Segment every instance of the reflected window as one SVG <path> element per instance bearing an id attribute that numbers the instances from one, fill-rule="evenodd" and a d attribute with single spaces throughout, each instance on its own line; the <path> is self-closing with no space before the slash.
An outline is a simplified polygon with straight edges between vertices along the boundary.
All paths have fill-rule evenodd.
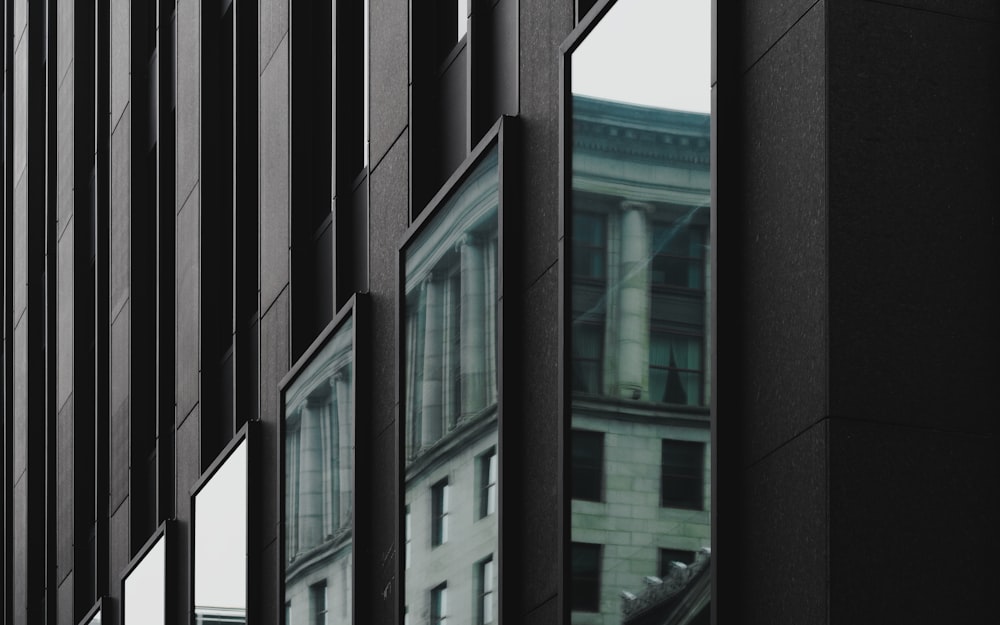
<path id="1" fill-rule="evenodd" d="M 478 517 L 482 518 L 494 513 L 496 509 L 497 493 L 497 457 L 495 449 L 491 448 L 488 452 L 479 457 L 477 469 L 479 477 L 479 500 Z"/>
<path id="2" fill-rule="evenodd" d="M 354 442 L 355 432 L 353 363 L 354 319 L 347 315 L 317 348 L 308 352 L 308 360 L 298 365 L 283 393 L 284 404 L 285 490 L 285 602 L 290 605 L 289 623 L 347 625 L 352 622 L 354 486 Z"/>
<path id="3" fill-rule="evenodd" d="M 499 499 L 497 349 L 499 288 L 499 147 L 493 144 L 482 151 L 478 160 L 430 213 L 426 213 L 402 251 L 404 276 L 403 341 L 404 414 L 402 438 L 404 442 L 404 497 L 401 522 L 405 546 L 403 602 L 420 622 L 443 622 L 475 623 L 476 577 L 470 574 L 485 557 L 495 557 L 498 537 L 496 506 Z M 433 584 L 448 579 L 447 586 Z"/>
<path id="4" fill-rule="evenodd" d="M 448 481 L 446 479 L 439 482 L 432 487 L 432 501 L 431 542 L 433 546 L 438 546 L 448 542 L 449 489 Z"/>
<path id="5" fill-rule="evenodd" d="M 443 583 L 431 590 L 430 605 L 431 605 L 430 616 L 430 623 L 433 625 L 446 625 L 447 621 L 447 584 Z"/>
<path id="6" fill-rule="evenodd" d="M 573 543 L 571 551 L 572 609 L 576 611 L 587 612 L 598 612 L 600 604 L 601 556 L 601 544 Z"/>
<path id="7" fill-rule="evenodd" d="M 600 432 L 580 430 L 572 430 L 572 463 L 571 486 L 573 499 L 592 501 L 598 502 L 602 500 L 603 476 L 603 460 L 604 434 Z"/>
<path id="8" fill-rule="evenodd" d="M 477 564 L 476 569 L 477 593 L 477 625 L 486 625 L 494 622 L 494 611 L 493 588 L 494 583 L 493 574 L 493 561 L 491 556 Z"/>
<path id="9" fill-rule="evenodd" d="M 587 5 L 593 9 L 566 46 L 569 90 L 564 229 L 570 236 L 563 268 L 569 314 L 564 384 L 569 388 L 567 504 L 570 508 L 570 623 L 637 623 L 654 609 L 657 621 L 684 625 L 708 618 L 711 586 L 707 583 L 712 531 L 709 462 L 711 379 L 711 117 L 710 113 L 711 3 L 707 0 L 614 0 Z M 676 545 L 698 555 L 695 573 L 672 577 L 671 600 L 646 580 L 660 576 L 671 556 L 660 552 L 659 545 Z"/>
<path id="10" fill-rule="evenodd" d="M 165 625 L 166 621 L 165 609 L 166 605 L 166 534 L 161 534 L 125 577 L 123 598 L 124 608 L 124 616 L 123 625 Z"/>
<path id="11" fill-rule="evenodd" d="M 694 509 L 699 510 L 703 508 L 704 495 L 703 491 L 704 477 L 704 444 L 697 442 L 670 440 L 662 440 L 661 480 L 662 506 L 667 507 Z"/>
<path id="12" fill-rule="evenodd" d="M 327 586 L 325 580 L 310 587 L 311 604 L 312 616 L 311 625 L 327 625 L 327 615 L 328 611 L 327 598 Z"/>

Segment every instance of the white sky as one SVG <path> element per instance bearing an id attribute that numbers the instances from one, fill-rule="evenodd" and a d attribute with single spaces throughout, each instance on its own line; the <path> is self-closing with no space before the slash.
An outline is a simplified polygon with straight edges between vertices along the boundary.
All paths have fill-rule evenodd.
<path id="1" fill-rule="evenodd" d="M 572 55 L 573 93 L 618 101 L 672 109 L 710 113 L 711 49 L 711 0 L 619 0 Z"/>
<path id="2" fill-rule="evenodd" d="M 244 440 L 196 495 L 195 526 L 195 606 L 246 609 L 246 529 L 247 491 L 246 474 L 247 470 L 246 441 Z"/>
<path id="3" fill-rule="evenodd" d="M 125 607 L 124 624 L 129 625 L 163 625 L 165 621 L 165 567 L 166 561 L 165 540 L 163 536 L 150 549 L 142 560 L 129 574 L 125 581 Z"/>

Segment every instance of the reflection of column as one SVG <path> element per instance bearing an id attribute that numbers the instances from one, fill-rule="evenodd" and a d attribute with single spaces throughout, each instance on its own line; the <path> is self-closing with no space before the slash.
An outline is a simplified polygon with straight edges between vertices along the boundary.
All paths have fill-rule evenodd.
<path id="1" fill-rule="evenodd" d="M 332 383 L 328 382 L 330 387 L 326 395 L 321 402 L 325 417 L 327 433 L 324 439 L 323 453 L 324 467 L 324 508 L 329 517 L 324 524 L 324 535 L 332 535 L 339 525 L 340 487 L 338 456 L 340 434 L 339 423 L 341 416 L 337 409 L 336 398 L 333 394 Z"/>
<path id="2" fill-rule="evenodd" d="M 287 484 L 286 495 L 287 537 L 286 548 L 286 557 L 289 561 L 294 558 L 298 551 L 298 535 L 299 489 L 300 485 L 297 480 L 300 465 L 299 461 L 301 416 L 301 406 L 290 412 L 287 417 L 286 450 L 286 473 L 291 483 Z M 289 427 L 293 423 L 297 424 L 296 428 Z"/>
<path id="3" fill-rule="evenodd" d="M 429 446 L 441 437 L 442 402 L 442 344 L 443 340 L 442 323 L 442 286 L 431 274 L 423 284 L 425 291 L 425 306 L 426 314 L 424 340 L 424 358 L 422 371 L 421 442 L 421 447 Z"/>
<path id="4" fill-rule="evenodd" d="M 650 282 L 649 271 L 650 253 L 648 216 L 653 206 L 642 202 L 622 201 L 621 238 L 620 296 L 618 356 L 618 394 L 622 398 L 638 399 L 643 396 L 648 376 L 649 338 L 649 300 Z"/>
<path id="5" fill-rule="evenodd" d="M 322 475 L 320 410 L 306 399 L 302 408 L 301 414 L 299 468 L 299 493 L 298 542 L 300 550 L 310 548 L 320 543 L 322 512 L 321 503 Z"/>
<path id="6" fill-rule="evenodd" d="M 350 386 L 351 382 L 349 374 L 345 373 L 349 365 L 340 369 L 334 374 L 332 383 L 335 388 L 335 409 L 338 415 L 339 437 L 339 448 L 337 456 L 339 464 L 339 475 L 340 511 L 339 518 L 335 518 L 335 525 L 342 527 L 350 523 L 352 506 L 352 450 L 353 444 L 351 431 L 353 420 L 352 408 L 350 404 L 351 394 Z"/>
<path id="7" fill-rule="evenodd" d="M 460 249 L 461 287 L 460 369 L 461 391 L 461 416 L 469 416 L 475 414 L 485 406 L 485 331 L 485 280 L 482 249 L 473 235 L 465 234 L 456 245 Z"/>

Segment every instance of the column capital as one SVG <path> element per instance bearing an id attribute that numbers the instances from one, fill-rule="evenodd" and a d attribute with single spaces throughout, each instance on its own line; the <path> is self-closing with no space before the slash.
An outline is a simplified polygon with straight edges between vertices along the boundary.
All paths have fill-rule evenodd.
<path id="1" fill-rule="evenodd" d="M 622 211 L 629 211 L 633 210 L 640 211 L 644 211 L 647 215 L 652 214 L 655 208 L 652 203 L 630 200 L 624 200 L 620 202 L 619 207 Z"/>

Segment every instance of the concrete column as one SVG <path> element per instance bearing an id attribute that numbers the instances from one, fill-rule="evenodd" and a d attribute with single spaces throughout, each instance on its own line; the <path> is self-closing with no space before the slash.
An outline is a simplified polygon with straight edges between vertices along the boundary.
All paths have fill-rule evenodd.
<path id="1" fill-rule="evenodd" d="M 434 279 L 433 274 L 423 283 L 425 308 L 424 354 L 422 376 L 421 435 L 421 448 L 430 446 L 442 436 L 442 348 L 443 344 L 442 301 L 442 284 Z"/>
<path id="2" fill-rule="evenodd" d="M 320 414 L 318 408 L 308 400 L 302 405 L 300 427 L 299 476 L 298 540 L 300 551 L 317 545 L 321 541 L 322 513 L 322 479 L 321 434 Z"/>
<path id="3" fill-rule="evenodd" d="M 483 252 L 480 242 L 472 234 L 466 234 L 455 244 L 460 253 L 461 293 L 460 360 L 461 406 L 461 417 L 471 416 L 482 410 L 485 405 L 486 392 L 485 379 L 485 335 L 488 330 L 485 326 L 486 287 L 485 280 Z"/>
<path id="4" fill-rule="evenodd" d="M 334 404 L 333 408 L 338 416 L 337 420 L 339 431 L 338 435 L 339 447 L 337 455 L 340 499 L 339 514 L 335 521 L 336 525 L 340 527 L 350 523 L 351 519 L 353 486 L 352 481 L 352 450 L 353 446 L 352 431 L 353 418 L 351 400 L 351 377 L 345 373 L 346 366 L 335 373 L 331 381 L 331 387 L 334 391 Z"/>
<path id="5" fill-rule="evenodd" d="M 326 432 L 323 437 L 322 454 L 321 458 L 323 473 L 323 495 L 322 500 L 323 512 L 328 514 L 324 516 L 323 529 L 323 536 L 332 534 L 339 524 L 340 510 L 340 468 L 339 464 L 340 432 L 339 423 L 342 417 L 337 408 L 332 381 L 328 381 L 328 387 L 324 396 L 312 397 L 321 413 Z"/>
<path id="6" fill-rule="evenodd" d="M 619 269 L 619 301 L 618 368 L 617 391 L 619 397 L 627 399 L 648 398 L 648 373 L 650 318 L 650 235 L 649 218 L 652 208 L 650 204 L 625 200 L 621 205 L 622 212 L 621 227 L 621 263 Z"/>

